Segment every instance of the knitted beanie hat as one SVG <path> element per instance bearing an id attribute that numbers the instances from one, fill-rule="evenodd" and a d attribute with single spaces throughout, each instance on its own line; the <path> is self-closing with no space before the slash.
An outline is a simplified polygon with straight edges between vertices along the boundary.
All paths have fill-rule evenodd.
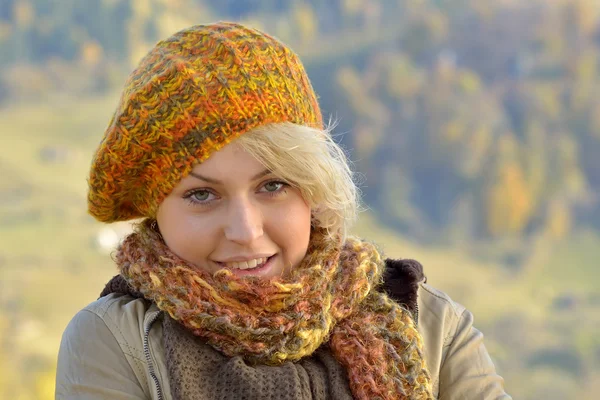
<path id="1" fill-rule="evenodd" d="M 297 55 L 276 39 L 262 32 L 233 23 L 221 22 L 208 25 L 197 25 L 181 31 L 158 43 L 144 58 L 128 78 L 118 106 L 93 159 L 89 178 L 88 207 L 90 214 L 102 222 L 124 221 L 135 218 L 155 216 L 157 207 L 179 181 L 191 171 L 193 167 L 237 137 L 254 128 L 269 123 L 290 122 L 322 129 L 322 118 L 315 93 Z"/>

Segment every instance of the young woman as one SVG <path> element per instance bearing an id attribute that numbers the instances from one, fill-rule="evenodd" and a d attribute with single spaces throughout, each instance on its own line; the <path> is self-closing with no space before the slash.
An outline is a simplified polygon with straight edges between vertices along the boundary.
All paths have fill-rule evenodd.
<path id="1" fill-rule="evenodd" d="M 472 327 L 472 315 L 449 297 L 425 284 L 420 264 L 409 260 L 385 260 L 374 244 L 346 235 L 357 210 L 357 191 L 343 151 L 333 142 L 328 128 L 324 126 L 315 93 L 297 56 L 281 42 L 259 31 L 228 22 L 190 27 L 157 44 L 129 77 L 117 110 L 94 157 L 89 180 L 89 212 L 100 221 L 109 222 L 141 218 L 141 222 L 119 247 L 115 258 L 120 273 L 107 284 L 99 299 L 78 313 L 67 327 L 59 351 L 56 399 L 509 399 L 482 342 L 482 334 Z"/>

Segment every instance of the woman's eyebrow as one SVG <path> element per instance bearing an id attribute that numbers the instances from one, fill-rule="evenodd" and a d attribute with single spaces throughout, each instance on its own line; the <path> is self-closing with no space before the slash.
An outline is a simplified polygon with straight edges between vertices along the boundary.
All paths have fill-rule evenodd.
<path id="1" fill-rule="evenodd" d="M 207 177 L 200 174 L 194 172 L 190 172 L 190 175 L 200 180 L 202 180 L 209 183 L 216 184 L 222 184 L 222 181 Z M 257 180 L 263 177 L 272 173 L 273 172 L 268 169 L 266 169 L 253 176 L 251 179 L 253 181 Z"/>

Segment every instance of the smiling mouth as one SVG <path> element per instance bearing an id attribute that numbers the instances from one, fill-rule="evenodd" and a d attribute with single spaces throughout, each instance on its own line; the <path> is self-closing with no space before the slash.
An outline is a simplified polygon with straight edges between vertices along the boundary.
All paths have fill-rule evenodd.
<path id="1" fill-rule="evenodd" d="M 273 256 L 268 257 L 253 259 L 248 261 L 236 262 L 226 262 L 228 263 L 220 262 L 216 262 L 222 267 L 234 270 L 242 270 L 246 271 L 259 269 L 265 266 L 275 255 L 271 255 Z"/>

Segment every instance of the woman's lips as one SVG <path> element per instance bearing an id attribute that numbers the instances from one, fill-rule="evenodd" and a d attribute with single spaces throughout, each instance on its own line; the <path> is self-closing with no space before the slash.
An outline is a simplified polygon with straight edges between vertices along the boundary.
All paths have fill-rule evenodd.
<path id="1" fill-rule="evenodd" d="M 219 262 L 218 264 L 223 268 L 225 268 L 231 271 L 238 276 L 261 276 L 268 275 L 274 265 L 275 261 L 279 254 L 275 254 L 274 256 L 268 257 L 266 262 L 262 266 L 249 269 L 245 269 L 229 268 L 224 264 Z"/>

